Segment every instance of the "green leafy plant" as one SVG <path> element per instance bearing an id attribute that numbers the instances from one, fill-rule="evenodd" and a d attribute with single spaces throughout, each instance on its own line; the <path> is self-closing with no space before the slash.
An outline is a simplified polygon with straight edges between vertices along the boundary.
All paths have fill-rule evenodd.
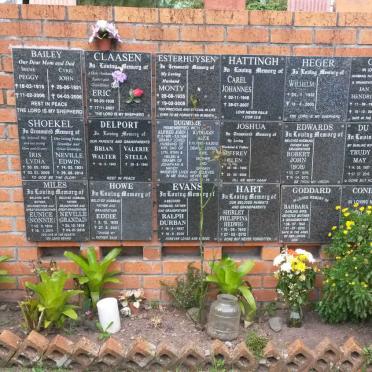
<path id="1" fill-rule="evenodd" d="M 177 278 L 175 286 L 171 286 L 165 283 L 161 284 L 166 287 L 167 292 L 169 295 L 174 306 L 181 309 L 189 309 L 195 307 L 199 307 L 200 302 L 201 298 L 200 297 L 204 295 L 204 290 L 206 286 L 205 277 L 205 273 L 202 274 L 200 270 L 189 264 L 187 269 L 187 273 Z"/>
<path id="2" fill-rule="evenodd" d="M 250 349 L 257 359 L 261 359 L 263 356 L 263 352 L 268 342 L 268 340 L 266 337 L 258 335 L 255 331 L 251 331 L 247 336 L 245 341 L 248 348 Z"/>
<path id="3" fill-rule="evenodd" d="M 248 10 L 270 10 L 283 11 L 287 10 L 287 0 L 249 0 L 246 6 Z"/>
<path id="4" fill-rule="evenodd" d="M 0 270 L 0 283 L 9 283 L 14 282 L 14 278 L 10 277 L 8 274 L 7 270 L 1 269 Z M 11 257 L 7 256 L 0 256 L 0 264 L 5 262 L 9 261 Z"/>
<path id="5" fill-rule="evenodd" d="M 68 303 L 72 297 L 81 293 L 79 290 L 65 290 L 64 287 L 66 282 L 69 277 L 63 270 L 53 272 L 50 276 L 47 272 L 40 272 L 40 283 L 35 283 L 26 282 L 26 287 L 32 291 L 33 297 L 25 301 L 20 303 L 25 322 L 29 328 L 38 330 L 55 326 L 59 328 L 63 326 L 66 317 L 75 320 L 78 318 L 77 314 L 74 310 L 75 306 Z"/>
<path id="6" fill-rule="evenodd" d="M 337 210 L 341 210 L 341 216 L 339 226 L 332 227 L 332 231 L 329 235 L 333 238 L 326 252 L 329 257 L 335 259 L 330 266 L 323 269 L 324 279 L 322 297 L 317 307 L 320 316 L 326 321 L 330 323 L 338 323 L 348 321 L 363 321 L 371 318 L 372 314 L 372 261 L 371 257 L 372 251 L 372 206 L 365 207 L 355 203 L 353 207 L 349 208 L 336 207 Z"/>
<path id="7" fill-rule="evenodd" d="M 239 267 L 234 260 L 229 257 L 226 257 L 217 262 L 210 262 L 211 271 L 211 275 L 207 275 L 206 280 L 208 282 L 217 284 L 220 290 L 220 292 L 233 295 L 238 297 L 242 313 L 244 314 L 247 321 L 252 321 L 256 313 L 256 303 L 250 288 L 247 284 L 244 278 L 252 269 L 255 263 L 251 260 L 244 261 Z"/>
<path id="8" fill-rule="evenodd" d="M 367 371 L 367 367 L 368 367 L 372 366 L 372 346 L 368 347 L 364 347 L 362 351 L 363 361 L 363 367 L 362 372 Z"/>
<path id="9" fill-rule="evenodd" d="M 224 359 L 214 358 L 212 360 L 213 365 L 212 366 L 209 370 L 209 372 L 226 372 L 227 370 L 225 365 L 225 361 Z"/>
<path id="10" fill-rule="evenodd" d="M 116 259 L 122 249 L 118 248 L 113 249 L 98 263 L 96 253 L 94 248 L 90 247 L 87 251 L 87 257 L 77 255 L 71 252 L 65 252 L 64 255 L 78 265 L 84 273 L 83 275 L 76 275 L 75 278 L 79 285 L 84 291 L 85 297 L 94 309 L 96 308 L 96 304 L 102 296 L 104 291 L 104 284 L 109 283 L 116 283 L 120 282 L 115 278 L 120 272 L 115 271 L 107 272 L 110 266 Z"/>
<path id="11" fill-rule="evenodd" d="M 104 330 L 100 322 L 96 322 L 96 326 L 100 333 L 99 334 L 98 339 L 102 341 L 102 340 L 106 340 L 111 337 L 111 335 L 108 331 L 109 328 L 113 325 L 113 321 L 111 321 Z"/>

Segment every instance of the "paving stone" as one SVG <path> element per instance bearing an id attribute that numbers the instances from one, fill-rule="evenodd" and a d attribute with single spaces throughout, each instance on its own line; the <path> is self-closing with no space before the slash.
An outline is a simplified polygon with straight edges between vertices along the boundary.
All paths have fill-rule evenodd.
<path id="1" fill-rule="evenodd" d="M 326 372 L 336 367 L 341 355 L 338 347 L 332 343 L 330 339 L 327 337 L 317 345 L 314 352 L 315 358 L 314 362 L 311 368 L 318 372 Z"/>
<path id="2" fill-rule="evenodd" d="M 17 352 L 12 359 L 12 361 L 19 365 L 23 367 L 30 367 L 36 363 L 46 351 L 49 343 L 48 339 L 39 333 L 35 331 L 31 331 L 29 334 L 19 347 Z"/>
<path id="3" fill-rule="evenodd" d="M 301 340 L 298 339 L 288 346 L 288 356 L 286 360 L 286 367 L 291 371 L 300 371 L 308 369 L 310 365 L 314 363 L 314 357 L 312 353 L 304 344 Z"/>
<path id="4" fill-rule="evenodd" d="M 99 352 L 99 346 L 83 336 L 76 344 L 73 351 L 71 364 L 69 366 L 71 369 L 76 370 L 84 369 L 90 366 L 93 362 L 98 356 Z"/>
<path id="5" fill-rule="evenodd" d="M 48 347 L 43 357 L 43 365 L 49 368 L 60 368 L 68 366 L 71 361 L 71 356 L 73 352 L 73 347 L 74 343 L 70 340 L 60 335 L 58 335 L 53 338 Z"/>
<path id="6" fill-rule="evenodd" d="M 204 362 L 204 354 L 195 344 L 191 343 L 189 343 L 182 349 L 180 354 L 181 354 L 177 367 L 182 368 L 180 369 L 185 368 L 193 371 L 198 369 Z"/>
<path id="7" fill-rule="evenodd" d="M 253 371 L 257 368 L 257 363 L 254 356 L 253 355 L 249 350 L 244 342 L 242 342 L 237 345 L 233 351 L 232 356 L 232 369 L 234 369 L 244 371 Z"/>
<path id="8" fill-rule="evenodd" d="M 341 346 L 341 350 L 343 355 L 339 364 L 339 370 L 343 372 L 355 372 L 360 370 L 363 364 L 363 360 L 362 349 L 361 345 L 353 338 L 355 337 L 351 337 Z"/>
<path id="9" fill-rule="evenodd" d="M 0 367 L 2 367 L 6 365 L 9 360 L 10 360 L 17 350 L 22 340 L 15 334 L 7 330 L 5 330 L 1 332 L 0 337 Z"/>
<path id="10" fill-rule="evenodd" d="M 129 349 L 126 356 L 126 361 L 125 366 L 131 370 L 137 371 L 142 368 L 144 368 L 154 359 L 156 351 L 156 346 L 146 340 L 142 338 L 137 338 L 133 343 Z"/>
<path id="11" fill-rule="evenodd" d="M 102 346 L 100 349 L 98 358 L 93 367 L 101 371 L 102 371 L 111 367 L 115 367 L 121 364 L 124 360 L 126 351 L 123 345 L 119 341 L 114 338 L 110 337 Z"/>

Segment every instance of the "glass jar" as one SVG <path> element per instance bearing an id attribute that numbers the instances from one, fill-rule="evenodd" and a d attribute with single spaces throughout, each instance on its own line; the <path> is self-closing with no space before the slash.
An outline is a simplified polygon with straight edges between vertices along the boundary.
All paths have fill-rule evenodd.
<path id="1" fill-rule="evenodd" d="M 208 317 L 207 332 L 212 338 L 216 338 L 221 340 L 226 341 L 232 340 L 238 337 L 241 312 L 238 300 L 235 296 L 227 294 L 221 294 L 217 296 L 217 300 L 212 303 Z"/>
<path id="2" fill-rule="evenodd" d="M 302 309 L 300 305 L 292 305 L 289 307 L 289 311 L 287 325 L 289 327 L 293 327 L 298 328 L 302 327 L 303 319 L 303 314 Z"/>

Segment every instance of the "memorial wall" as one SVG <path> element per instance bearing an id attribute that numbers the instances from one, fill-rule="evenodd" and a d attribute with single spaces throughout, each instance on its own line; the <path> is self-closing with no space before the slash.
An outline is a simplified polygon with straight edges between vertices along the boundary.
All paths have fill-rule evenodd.
<path id="1" fill-rule="evenodd" d="M 200 192 L 206 201 L 204 238 L 209 241 L 236 242 L 326 242 L 329 229 L 338 222 L 337 205 L 349 206 L 357 201 L 362 204 L 372 203 L 372 58 L 293 57 L 236 55 L 151 54 L 126 52 L 107 52 L 54 49 L 13 48 L 16 103 L 20 142 L 27 236 L 30 241 L 151 240 L 153 230 L 157 229 L 160 241 L 190 241 L 199 239 Z M 223 150 L 225 162 L 217 162 L 212 155 L 216 149 Z M 152 224 L 153 201 L 156 201 L 157 227 Z M 152 185 L 156 185 L 157 195 L 152 195 Z M 137 97 L 133 94 L 138 89 L 143 93 Z"/>

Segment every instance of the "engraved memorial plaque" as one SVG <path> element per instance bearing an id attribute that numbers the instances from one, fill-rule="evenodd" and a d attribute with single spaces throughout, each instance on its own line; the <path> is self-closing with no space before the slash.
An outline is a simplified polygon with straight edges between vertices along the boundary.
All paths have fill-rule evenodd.
<path id="1" fill-rule="evenodd" d="M 200 184 L 196 183 L 166 183 L 158 185 L 158 219 L 159 237 L 160 241 L 172 241 L 199 240 L 199 221 L 200 201 L 199 197 L 200 189 Z M 217 187 L 210 183 L 203 183 L 203 198 L 204 204 L 209 198 L 209 201 L 204 211 L 204 240 L 213 241 L 217 239 L 217 222 L 218 206 Z"/>
<path id="2" fill-rule="evenodd" d="M 223 185 L 219 195 L 219 241 L 274 241 L 279 239 L 280 184 L 263 184 L 232 183 Z"/>
<path id="3" fill-rule="evenodd" d="M 85 145 L 84 127 L 82 118 L 74 118 L 56 119 L 52 117 L 39 119 L 37 115 L 34 117 L 22 117 L 18 121 L 20 149 L 22 164 L 22 178 L 29 180 L 76 180 L 86 178 L 86 168 Z"/>
<path id="4" fill-rule="evenodd" d="M 372 121 L 372 58 L 365 58 L 360 57 L 356 58 L 352 58 L 351 66 L 350 83 L 348 106 L 348 112 L 347 119 L 348 121 L 361 122 Z"/>
<path id="5" fill-rule="evenodd" d="M 151 151 L 152 147 L 151 142 L 151 120 L 114 119 L 88 119 L 88 139 L 89 179 L 92 180 L 122 181 L 120 180 L 142 182 L 151 181 L 151 169 L 152 155 Z"/>
<path id="6" fill-rule="evenodd" d="M 84 241 L 89 239 L 88 200 L 87 181 L 24 181 L 23 186 L 25 205 L 26 231 L 27 239 L 33 241 Z"/>
<path id="7" fill-rule="evenodd" d="M 354 123 L 352 124 L 347 124 L 345 151 L 344 180 L 344 184 L 367 184 L 372 183 L 372 124 L 366 124 L 368 123 L 360 124 Z"/>
<path id="8" fill-rule="evenodd" d="M 151 183 L 110 182 L 108 181 L 90 181 L 90 212 L 91 238 L 94 240 L 151 240 L 152 226 L 151 227 L 152 214 Z"/>
<path id="9" fill-rule="evenodd" d="M 345 135 L 345 124 L 339 123 L 285 123 L 283 130 L 282 163 L 282 184 L 338 184 L 342 182 Z"/>
<path id="10" fill-rule="evenodd" d="M 284 121 L 297 121 L 320 122 L 329 121 L 333 122 L 346 120 L 348 92 L 351 60 L 347 58 L 315 57 L 288 57 L 287 62 L 287 70 L 285 87 L 284 106 Z"/>
<path id="11" fill-rule="evenodd" d="M 218 121 L 186 120 L 158 120 L 157 125 L 158 177 L 158 181 L 165 182 L 198 182 L 200 178 L 200 170 L 202 167 L 204 182 L 216 182 L 218 178 L 218 163 L 212 159 L 212 153 L 219 147 L 219 140 L 220 126 Z"/>
<path id="12" fill-rule="evenodd" d="M 256 122 L 224 122 L 221 129 L 221 138 L 220 143 L 228 155 L 225 162 L 221 165 L 221 180 L 224 182 L 235 182 L 239 183 L 250 182 L 280 183 L 281 141 L 282 123 Z"/>
<path id="13" fill-rule="evenodd" d="M 372 205 L 372 185 L 351 185 L 347 186 L 342 186 L 342 196 L 341 203 L 342 207 L 351 207 L 355 203 L 359 203 L 360 206 L 367 206 Z"/>
<path id="14" fill-rule="evenodd" d="M 123 52 L 112 52 L 93 51 L 91 52 L 85 52 L 86 77 L 87 85 L 87 93 L 88 117 L 107 118 L 150 119 L 151 113 L 151 55 L 143 53 Z M 145 92 L 138 103 L 128 103 L 129 90 L 139 88 Z M 126 74 L 127 78 L 124 82 L 120 83 L 118 87 L 113 87 L 114 80 L 112 74 L 120 69 Z"/>
<path id="15" fill-rule="evenodd" d="M 331 227 L 338 224 L 339 214 L 335 209 L 336 205 L 340 205 L 341 191 L 341 186 L 332 186 L 312 185 L 310 186 L 282 186 L 281 191 L 281 241 L 286 242 L 298 242 L 309 243 L 313 242 L 320 243 L 328 241 L 328 234 L 331 229 Z"/>
<path id="16" fill-rule="evenodd" d="M 76 50 L 53 49 L 49 48 L 22 48 L 16 47 L 12 49 L 13 51 L 13 59 L 17 116 L 20 118 L 25 115 L 40 118 L 51 118 L 83 117 L 83 102 L 81 57 L 82 51 Z"/>
<path id="17" fill-rule="evenodd" d="M 243 120 L 266 121 L 275 121 L 282 120 L 283 110 L 284 83 L 285 75 L 286 57 L 266 56 L 222 55 L 221 80 L 221 89 L 222 117 L 226 120 Z"/>
<path id="18" fill-rule="evenodd" d="M 210 55 L 163 54 L 156 55 L 156 96 L 157 118 L 165 118 L 186 119 L 190 118 L 201 119 L 220 119 L 220 56 Z M 198 103 L 195 110 L 192 105 L 192 96 L 197 99 Z"/>

